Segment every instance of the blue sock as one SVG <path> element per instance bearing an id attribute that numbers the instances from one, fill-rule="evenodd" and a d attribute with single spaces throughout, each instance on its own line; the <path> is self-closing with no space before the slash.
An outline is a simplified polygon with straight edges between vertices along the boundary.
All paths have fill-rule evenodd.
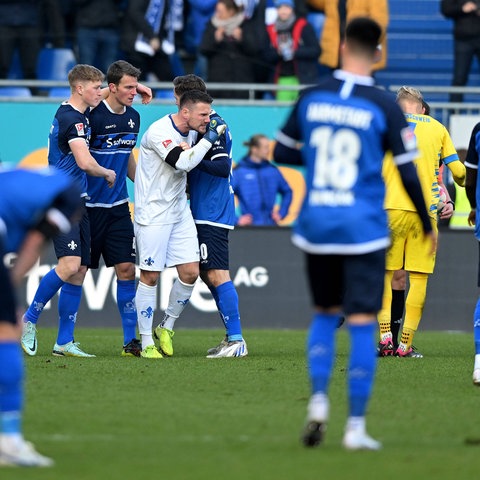
<path id="1" fill-rule="evenodd" d="M 221 312 L 220 313 L 219 300 L 218 294 L 216 289 L 217 288 L 212 285 L 208 285 L 208 287 L 216 304 L 218 312 L 223 324 L 224 324 L 226 330 L 226 326 L 225 321 Z"/>
<path id="2" fill-rule="evenodd" d="M 223 319 L 227 333 L 228 341 L 232 341 L 243 340 L 240 318 L 238 299 L 238 295 L 232 281 L 228 281 L 215 288 L 218 296 L 218 307 Z"/>
<path id="3" fill-rule="evenodd" d="M 57 345 L 64 345 L 74 340 L 74 332 L 77 314 L 80 304 L 82 292 L 82 286 L 72 285 L 74 284 L 65 283 L 61 290 L 58 304 L 59 318 L 59 327 L 57 341 Z"/>
<path id="4" fill-rule="evenodd" d="M 123 331 L 124 341 L 124 345 L 126 345 L 136 337 L 137 315 L 135 305 L 135 298 L 136 288 L 134 280 L 117 280 L 117 305 L 120 313 Z"/>
<path id="5" fill-rule="evenodd" d="M 312 390 L 312 394 L 319 393 L 323 393 L 327 394 L 335 357 L 335 337 L 340 317 L 340 315 L 336 315 L 320 313 L 316 313 L 313 317 L 309 332 L 307 343 L 307 352 L 309 372 Z"/>
<path id="6" fill-rule="evenodd" d="M 0 342 L 0 380 L 0 433 L 6 434 L 21 433 L 21 414 L 23 407 L 23 385 L 24 375 L 23 354 L 19 344 L 15 341 Z"/>
<path id="7" fill-rule="evenodd" d="M 377 361 L 376 339 L 378 334 L 378 324 L 376 320 L 372 318 L 372 323 L 360 325 L 349 325 L 350 341 L 350 358 L 348 372 L 349 404 L 349 416 L 354 417 L 361 417 L 365 415 L 367 405 L 371 395 L 375 373 Z"/>
<path id="8" fill-rule="evenodd" d="M 54 269 L 53 269 L 45 275 L 40 282 L 32 302 L 25 314 L 25 319 L 35 324 L 36 324 L 41 313 L 48 302 L 58 291 L 63 285 L 64 281 L 59 277 Z"/>
<path id="9" fill-rule="evenodd" d="M 480 297 L 477 301 L 475 311 L 474 310 L 473 327 L 474 340 L 475 350 L 475 354 L 480 354 Z"/>

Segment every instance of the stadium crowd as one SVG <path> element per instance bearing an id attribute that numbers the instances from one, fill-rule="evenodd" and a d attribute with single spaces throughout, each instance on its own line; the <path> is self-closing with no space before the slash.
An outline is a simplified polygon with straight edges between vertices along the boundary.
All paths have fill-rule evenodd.
<path id="1" fill-rule="evenodd" d="M 109 64 L 122 58 L 142 70 L 141 80 L 172 81 L 175 76 L 193 72 L 209 82 L 234 83 L 268 83 L 305 84 L 315 83 L 320 77 L 338 66 L 338 45 L 341 32 L 347 19 L 359 15 L 372 16 L 382 25 L 384 42 L 388 18 L 388 1 L 339 2 L 337 7 L 331 2 L 315 0 L 211 0 L 200 2 L 194 0 L 73 0 L 21 0 L 0 2 L 0 78 L 37 79 L 39 54 L 45 48 L 72 50 L 77 63 L 93 65 L 105 73 Z M 244 97 L 246 91 L 211 91 L 216 98 Z M 309 13 L 319 13 L 312 25 L 307 19 Z M 333 32 L 337 32 L 337 41 L 330 41 Z M 384 68 L 385 56 L 376 68 Z M 325 21 L 325 34 L 322 35 L 322 21 Z"/>

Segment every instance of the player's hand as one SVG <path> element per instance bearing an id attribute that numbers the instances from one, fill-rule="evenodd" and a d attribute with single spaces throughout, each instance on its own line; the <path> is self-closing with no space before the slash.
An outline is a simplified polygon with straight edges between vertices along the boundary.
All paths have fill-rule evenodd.
<path id="1" fill-rule="evenodd" d="M 141 95 L 142 100 L 142 104 L 146 104 L 150 103 L 153 97 L 152 92 L 152 90 L 148 87 L 140 83 L 139 82 L 136 89 L 137 93 Z"/>
<path id="2" fill-rule="evenodd" d="M 186 142 L 181 142 L 178 146 L 182 148 L 183 151 L 190 149 L 192 147 Z"/>
<path id="3" fill-rule="evenodd" d="M 239 217 L 237 224 L 239 226 L 244 226 L 251 225 L 253 221 L 253 218 L 251 214 L 244 214 Z"/>
<path id="4" fill-rule="evenodd" d="M 476 209 L 471 209 L 471 210 L 468 216 L 468 225 L 471 226 L 475 226 L 476 222 Z"/>
<path id="5" fill-rule="evenodd" d="M 225 132 L 227 126 L 223 119 L 217 118 L 219 119 L 211 119 L 205 134 L 203 138 L 207 140 L 213 145 L 218 138 Z"/>
<path id="6" fill-rule="evenodd" d="M 282 219 L 280 215 L 278 210 L 273 210 L 271 214 L 271 217 L 276 224 L 278 224 Z"/>
<path id="7" fill-rule="evenodd" d="M 116 180 L 116 172 L 113 170 L 107 169 L 106 171 L 105 180 L 106 180 L 109 187 L 110 188 L 112 188 Z"/>
<path id="8" fill-rule="evenodd" d="M 445 220 L 450 218 L 453 216 L 454 210 L 453 204 L 449 203 L 446 203 L 442 209 L 439 215 L 439 218 L 443 220 Z"/>

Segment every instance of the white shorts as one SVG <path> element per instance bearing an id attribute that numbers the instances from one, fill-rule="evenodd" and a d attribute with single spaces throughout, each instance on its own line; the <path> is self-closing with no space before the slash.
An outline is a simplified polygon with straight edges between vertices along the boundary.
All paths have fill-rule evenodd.
<path id="1" fill-rule="evenodd" d="M 142 225 L 134 223 L 135 236 L 136 240 L 137 257 L 140 269 L 148 271 L 153 271 L 160 272 L 169 267 L 173 267 L 182 264 L 195 262 L 199 262 L 199 248 L 196 227 L 191 214 L 184 216 L 180 222 L 174 224 L 158 225 Z"/>

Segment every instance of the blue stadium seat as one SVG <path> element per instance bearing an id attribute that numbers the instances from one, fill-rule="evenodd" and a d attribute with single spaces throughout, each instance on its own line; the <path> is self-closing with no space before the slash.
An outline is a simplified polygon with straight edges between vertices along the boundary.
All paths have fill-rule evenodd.
<path id="1" fill-rule="evenodd" d="M 164 90 L 160 89 L 154 91 L 154 98 L 158 99 L 162 99 L 175 100 L 174 94 L 173 93 L 173 89 Z"/>
<path id="2" fill-rule="evenodd" d="M 32 95 L 30 89 L 26 87 L 0 87 L 0 97 L 20 97 L 24 98 L 31 97 Z"/>
<path id="3" fill-rule="evenodd" d="M 43 48 L 39 55 L 37 63 L 37 78 L 40 80 L 67 80 L 69 71 L 77 62 L 73 51 L 68 48 Z"/>
<path id="4" fill-rule="evenodd" d="M 23 79 L 23 72 L 17 48 L 14 52 L 7 77 L 9 79 Z"/>

